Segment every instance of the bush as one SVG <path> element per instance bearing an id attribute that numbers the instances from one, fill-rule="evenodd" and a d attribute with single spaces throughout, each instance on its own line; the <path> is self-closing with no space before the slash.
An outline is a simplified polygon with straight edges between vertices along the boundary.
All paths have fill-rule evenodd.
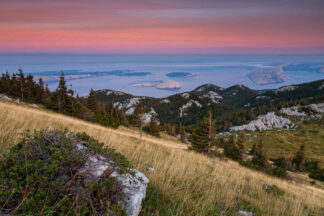
<path id="1" fill-rule="evenodd" d="M 309 177 L 320 181 L 324 181 L 324 169 L 316 169 L 318 170 L 313 170 L 309 175 Z"/>
<path id="2" fill-rule="evenodd" d="M 266 184 L 265 187 L 266 192 L 275 196 L 282 196 L 285 192 L 276 186 L 271 184 L 272 185 Z"/>
<path id="3" fill-rule="evenodd" d="M 75 134 L 64 131 L 53 131 L 43 130 L 32 134 L 26 133 L 17 145 L 10 149 L 9 153 L 0 157 L 0 207 L 1 205 L 0 213 L 18 215 L 108 215 L 112 211 L 119 215 L 124 215 L 124 211 L 121 206 L 120 203 L 124 196 L 121 188 L 114 177 L 109 177 L 112 170 L 108 171 L 98 178 L 91 180 L 86 179 L 81 170 L 87 160 L 87 154 L 100 154 L 115 161 L 117 166 L 121 171 L 125 171 L 130 164 L 123 156 L 115 152 L 111 149 L 105 148 L 103 143 L 100 143 L 85 134 Z M 88 148 L 81 149 L 77 148 L 77 143 L 81 143 Z"/>
<path id="4" fill-rule="evenodd" d="M 250 160 L 246 160 L 248 161 L 240 161 L 239 163 L 243 166 L 253 169 L 257 170 L 261 170 L 261 168 L 255 164 Z"/>
<path id="5" fill-rule="evenodd" d="M 269 170 L 269 174 L 280 178 L 285 178 L 287 175 L 287 170 L 283 168 L 279 167 L 273 167 Z"/>

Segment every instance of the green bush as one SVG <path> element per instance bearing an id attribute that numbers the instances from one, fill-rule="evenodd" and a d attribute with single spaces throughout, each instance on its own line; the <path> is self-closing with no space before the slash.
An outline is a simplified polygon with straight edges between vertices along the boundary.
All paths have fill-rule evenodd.
<path id="1" fill-rule="evenodd" d="M 273 167 L 269 169 L 269 174 L 280 178 L 285 178 L 287 175 L 287 170 L 283 168 L 279 167 Z"/>
<path id="2" fill-rule="evenodd" d="M 19 143 L 10 149 L 8 154 L 0 156 L 0 208 L 0 213 L 18 215 L 108 215 L 112 210 L 118 215 L 126 214 L 119 203 L 123 198 L 122 188 L 118 185 L 115 178 L 108 175 L 113 171 L 109 170 L 97 179 L 90 180 L 80 171 L 87 160 L 87 154 L 100 154 L 115 161 L 121 172 L 126 171 L 130 165 L 128 161 L 121 155 L 115 152 L 111 149 L 105 148 L 103 143 L 100 143 L 85 134 L 76 134 L 57 130 L 53 131 L 43 130 L 38 132 L 36 131 L 32 134 L 26 133 Z M 77 143 L 81 143 L 88 148 L 81 149 L 77 149 Z"/>
<path id="3" fill-rule="evenodd" d="M 265 188 L 266 192 L 275 196 L 282 196 L 284 193 L 285 192 L 276 186 L 274 185 L 268 186 L 270 185 L 265 185 Z"/>
<path id="4" fill-rule="evenodd" d="M 250 160 L 246 160 L 248 161 L 240 161 L 239 163 L 244 166 L 249 168 L 257 170 L 261 170 L 261 168 L 255 164 Z"/>
<path id="5" fill-rule="evenodd" d="M 324 181 L 324 169 L 319 169 L 315 170 L 311 170 L 313 171 L 309 174 L 309 177 L 320 181 Z"/>

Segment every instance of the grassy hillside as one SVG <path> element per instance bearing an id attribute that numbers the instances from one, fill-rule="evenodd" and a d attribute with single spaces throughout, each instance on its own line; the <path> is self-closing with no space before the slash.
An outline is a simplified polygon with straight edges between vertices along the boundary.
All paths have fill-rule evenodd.
<path id="1" fill-rule="evenodd" d="M 311 186 L 284 181 L 243 167 L 234 162 L 210 158 L 194 152 L 188 152 L 185 145 L 168 138 L 159 139 L 144 135 L 143 143 L 139 140 L 139 132 L 123 128 L 116 130 L 107 128 L 62 115 L 28 107 L 0 101 L 0 149 L 4 152 L 19 139 L 21 133 L 25 130 L 29 130 L 47 128 L 67 128 L 72 131 L 84 131 L 95 138 L 122 153 L 132 162 L 135 168 L 145 173 L 150 180 L 147 198 L 143 204 L 143 215 L 192 215 L 236 215 L 238 210 L 249 210 L 261 215 L 292 215 L 296 216 L 313 215 L 324 215 L 323 205 L 324 197 L 324 191 Z M 285 192 L 283 196 L 276 196 L 265 191 L 263 185 L 271 182 Z M 157 170 L 153 173 L 147 172 L 145 167 L 152 167 Z"/>
<path id="2" fill-rule="evenodd" d="M 264 142 L 265 149 L 270 158 L 277 158 L 281 155 L 288 157 L 292 157 L 298 150 L 301 145 L 305 145 L 306 149 L 306 158 L 311 159 L 318 160 L 321 167 L 324 167 L 324 125 L 324 117 L 320 120 L 314 121 L 309 121 L 302 123 L 297 123 L 299 127 L 295 130 L 271 131 L 271 130 L 259 132 L 249 132 L 247 138 L 248 142 L 246 146 L 251 148 L 254 143 L 258 143 L 262 139 Z"/>

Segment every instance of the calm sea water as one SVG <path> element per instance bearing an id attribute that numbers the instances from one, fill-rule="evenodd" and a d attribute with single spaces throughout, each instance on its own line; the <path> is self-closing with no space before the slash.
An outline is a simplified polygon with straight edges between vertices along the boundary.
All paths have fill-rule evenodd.
<path id="1" fill-rule="evenodd" d="M 0 54 L 0 74 L 8 71 L 11 73 L 17 72 L 18 68 L 22 68 L 25 73 L 41 76 L 47 78 L 50 89 L 55 89 L 57 85 L 57 81 L 53 77 L 63 71 L 66 76 L 72 78 L 67 81 L 79 95 L 86 95 L 92 87 L 94 90 L 103 89 L 110 89 L 123 91 L 136 95 L 163 97 L 177 92 L 190 91 L 202 84 L 211 83 L 224 87 L 228 87 L 237 84 L 243 84 L 254 89 L 263 89 L 276 88 L 283 85 L 303 83 L 320 79 L 324 79 L 324 55 L 179 55 L 159 55 L 155 54 L 151 55 L 125 55 L 117 54 L 119 55 L 51 54 Z M 248 78 L 247 74 L 256 69 L 260 70 L 269 68 L 275 68 L 282 71 L 288 79 L 285 83 L 264 85 L 257 85 Z M 144 87 L 137 84 L 143 84 L 162 83 L 168 81 L 166 85 L 161 85 L 159 89 L 151 85 L 151 87 Z M 163 89 L 163 87 L 169 87 L 170 83 L 182 88 L 172 89 Z M 172 72 L 181 72 L 179 76 L 166 76 Z M 181 76 L 181 73 L 193 74 L 187 77 Z"/>

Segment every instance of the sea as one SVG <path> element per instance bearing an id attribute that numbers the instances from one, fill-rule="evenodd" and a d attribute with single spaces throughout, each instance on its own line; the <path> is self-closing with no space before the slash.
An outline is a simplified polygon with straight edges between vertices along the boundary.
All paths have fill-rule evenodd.
<path id="1" fill-rule="evenodd" d="M 35 75 L 35 79 L 42 78 L 52 91 L 57 87 L 59 77 L 62 72 L 65 75 L 68 86 L 81 96 L 86 96 L 91 89 L 97 90 L 104 89 L 116 90 L 140 96 L 165 97 L 172 94 L 188 91 L 190 91 L 203 84 L 210 83 L 226 88 L 238 84 L 243 84 L 252 89 L 274 89 L 285 85 L 296 84 L 324 79 L 324 55 L 296 55 L 244 54 L 227 54 L 225 55 L 215 54 L 98 54 L 8 54 L 2 53 L 0 56 L 0 73 L 17 73 L 20 67 L 25 73 Z M 260 85 L 254 82 L 250 79 L 249 74 L 255 71 L 267 73 L 270 69 L 282 74 L 286 79 L 278 83 L 273 83 Z"/>

